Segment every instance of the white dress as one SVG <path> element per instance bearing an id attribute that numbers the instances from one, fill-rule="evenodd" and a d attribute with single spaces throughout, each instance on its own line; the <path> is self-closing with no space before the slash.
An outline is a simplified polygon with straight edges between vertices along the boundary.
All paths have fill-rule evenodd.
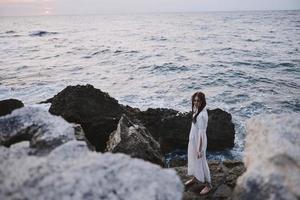
<path id="1" fill-rule="evenodd" d="M 211 183 L 210 171 L 209 170 L 208 164 L 206 158 L 207 138 L 206 133 L 208 118 L 207 110 L 205 106 L 197 117 L 196 125 L 192 122 L 189 138 L 188 149 L 188 175 L 192 175 L 197 178 L 200 182 L 206 182 Z M 200 136 L 202 139 L 202 149 L 203 155 L 201 158 L 197 158 L 197 152 L 199 152 L 200 142 Z M 198 112 L 194 113 L 193 112 L 193 117 L 196 113 Z"/>

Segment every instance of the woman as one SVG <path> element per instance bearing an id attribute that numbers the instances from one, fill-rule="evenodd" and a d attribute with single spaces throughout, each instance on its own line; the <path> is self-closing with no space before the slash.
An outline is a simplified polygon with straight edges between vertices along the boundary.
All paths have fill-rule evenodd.
<path id="1" fill-rule="evenodd" d="M 193 115 L 191 128 L 189 137 L 188 152 L 188 175 L 193 175 L 193 178 L 187 181 L 185 184 L 187 186 L 196 182 L 196 180 L 200 181 L 205 183 L 205 187 L 201 190 L 200 194 L 207 194 L 212 188 L 211 184 L 211 180 L 209 168 L 207 163 L 206 156 L 207 140 L 206 133 L 208 118 L 205 96 L 202 92 L 196 92 L 192 97 L 192 109 Z"/>

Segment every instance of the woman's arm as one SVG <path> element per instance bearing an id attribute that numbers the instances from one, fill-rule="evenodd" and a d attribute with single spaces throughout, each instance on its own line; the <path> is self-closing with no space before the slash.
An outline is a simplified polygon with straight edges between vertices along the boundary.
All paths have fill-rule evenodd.
<path id="1" fill-rule="evenodd" d="M 202 138 L 200 135 L 200 143 L 199 141 L 200 144 L 198 150 L 198 156 L 196 157 L 201 158 L 203 154 L 202 149 Z"/>
<path id="2" fill-rule="evenodd" d="M 200 112 L 202 113 L 198 115 L 197 124 L 199 130 L 198 135 L 198 142 L 197 140 L 198 146 L 198 158 L 201 158 L 204 153 L 204 141 L 207 127 L 208 119 L 207 111 L 203 112 Z"/>
<path id="3" fill-rule="evenodd" d="M 199 145 L 199 152 L 201 152 L 202 151 L 202 138 L 200 134 L 200 145 Z M 200 133 L 201 134 L 201 133 Z"/>
<path id="4" fill-rule="evenodd" d="M 203 153 L 203 135 L 204 121 L 204 117 L 202 112 L 199 116 L 198 120 L 197 118 L 198 132 L 198 142 L 197 140 L 198 147 L 197 145 L 198 149 L 197 147 L 198 151 L 198 158 L 201 158 Z"/>

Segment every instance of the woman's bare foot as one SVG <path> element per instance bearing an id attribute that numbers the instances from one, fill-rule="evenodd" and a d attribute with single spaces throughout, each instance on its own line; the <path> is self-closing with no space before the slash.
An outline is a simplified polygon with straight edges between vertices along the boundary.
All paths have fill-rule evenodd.
<path id="1" fill-rule="evenodd" d="M 193 178 L 191 179 L 187 181 L 186 181 L 184 185 L 187 186 L 195 183 L 196 182 L 196 178 Z"/>
<path id="2" fill-rule="evenodd" d="M 210 193 L 208 192 L 212 189 L 211 188 L 210 186 L 206 186 L 201 190 L 200 195 L 204 195 L 208 193 Z"/>

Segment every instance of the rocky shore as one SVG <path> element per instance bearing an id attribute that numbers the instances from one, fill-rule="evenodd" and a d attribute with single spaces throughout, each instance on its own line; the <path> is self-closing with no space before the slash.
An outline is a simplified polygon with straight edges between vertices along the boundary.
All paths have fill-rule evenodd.
<path id="1" fill-rule="evenodd" d="M 191 124 L 191 112 L 183 113 L 172 109 L 160 108 L 150 108 L 145 111 L 141 111 L 137 108 L 133 108 L 127 105 L 119 104 L 117 100 L 109 96 L 109 94 L 95 88 L 91 85 L 78 85 L 67 87 L 52 98 L 43 102 L 52 103 L 49 111 L 51 114 L 61 116 L 69 122 L 80 124 L 84 131 L 87 138 L 97 151 L 104 152 L 107 145 L 107 142 L 111 133 L 116 130 L 117 126 L 122 115 L 126 115 L 134 124 L 138 124 L 145 127 L 154 139 L 159 142 L 161 151 L 164 154 L 172 151 L 176 149 L 187 149 L 189 131 Z M 207 134 L 208 136 L 208 150 L 219 150 L 234 147 L 234 125 L 231 120 L 231 114 L 220 109 L 208 110 L 209 117 Z"/>
<path id="2" fill-rule="evenodd" d="M 245 169 L 243 162 L 239 161 L 233 161 L 229 160 L 221 161 L 215 161 L 211 160 L 213 161 L 208 161 L 209 167 L 211 174 L 212 184 L 213 188 L 207 195 L 201 196 L 199 195 L 200 191 L 206 186 L 202 183 L 198 182 L 196 184 L 186 187 L 183 196 L 182 200 L 192 200 L 215 199 L 220 199 L 218 200 L 226 199 L 230 199 L 233 191 L 236 185 L 236 181 L 238 177 L 244 173 Z M 187 166 L 183 166 L 181 167 L 174 167 L 182 182 L 183 183 L 192 177 L 187 176 Z"/>
<path id="3" fill-rule="evenodd" d="M 299 185 L 299 134 L 299 115 L 260 118 L 251 120 L 247 123 L 246 154 L 244 162 L 231 160 L 221 161 L 209 161 L 209 167 L 211 171 L 213 190 L 207 195 L 200 197 L 199 193 L 203 185 L 199 182 L 185 189 L 182 184 L 188 179 L 186 161 L 182 160 L 172 162 L 171 168 L 166 168 L 164 155 L 177 149 L 186 149 L 191 119 L 191 113 L 182 113 L 175 110 L 163 108 L 150 108 L 144 111 L 125 105 L 120 104 L 106 93 L 89 85 L 69 86 L 53 97 L 41 103 L 51 103 L 49 111 L 42 105 L 24 106 L 22 102 L 13 99 L 0 101 L 0 176 L 0 199 L 140 199 L 168 199 L 172 200 L 213 199 L 296 199 L 300 196 L 297 189 Z M 234 143 L 234 128 L 230 114 L 217 108 L 208 111 L 209 117 L 207 133 L 208 139 L 208 150 L 218 150 L 233 147 Z M 276 188 L 289 195 L 271 195 Z M 278 127 L 282 119 L 286 119 L 283 126 Z M 286 147 L 278 148 L 282 143 Z M 287 171 L 291 172 L 292 178 Z"/>

